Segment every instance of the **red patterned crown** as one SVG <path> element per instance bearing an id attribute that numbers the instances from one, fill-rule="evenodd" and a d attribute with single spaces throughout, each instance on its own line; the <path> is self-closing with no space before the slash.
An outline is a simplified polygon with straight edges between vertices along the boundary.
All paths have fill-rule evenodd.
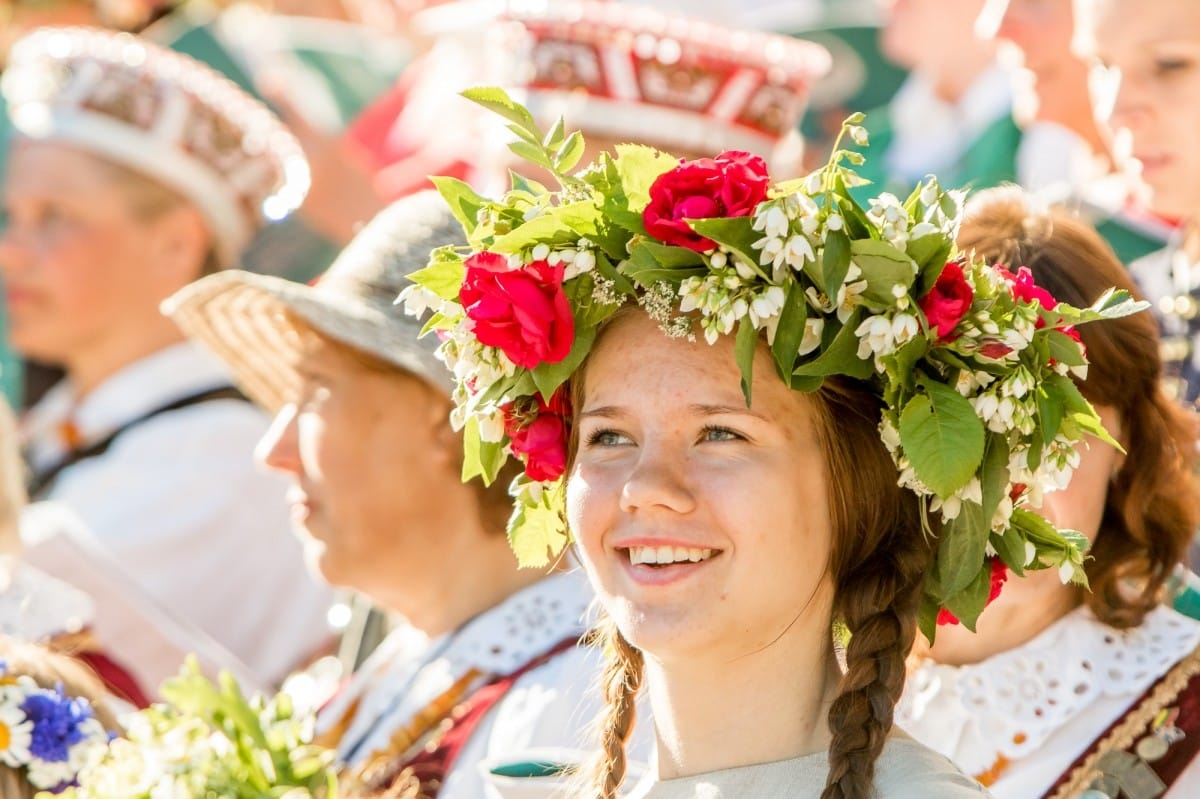
<path id="1" fill-rule="evenodd" d="M 794 136 L 813 84 L 831 68 L 829 53 L 817 44 L 775 34 L 737 29 L 665 13 L 651 7 L 594 0 L 509 0 L 503 3 L 491 43 L 498 54 L 500 81 L 539 118 L 550 119 L 562 115 L 571 126 L 621 141 L 644 141 L 663 148 L 703 155 L 736 148 L 767 155 Z"/>
<path id="2" fill-rule="evenodd" d="M 280 220 L 300 205 L 309 187 L 309 168 L 300 145 L 269 109 L 215 71 L 192 59 L 126 33 L 87 28 L 41 28 L 16 42 L 0 84 L 14 126 L 23 137 L 67 142 L 148 175 L 174 189 L 194 203 L 211 225 L 221 263 L 232 265 L 263 220 Z"/>

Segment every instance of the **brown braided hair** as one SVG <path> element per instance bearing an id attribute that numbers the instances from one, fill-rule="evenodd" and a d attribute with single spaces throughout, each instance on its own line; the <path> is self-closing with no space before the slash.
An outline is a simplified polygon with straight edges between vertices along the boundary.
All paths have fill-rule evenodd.
<path id="1" fill-rule="evenodd" d="M 1100 529 L 1084 567 L 1092 590 L 1080 596 L 1100 621 L 1117 628 L 1135 627 L 1162 600 L 1164 584 L 1176 565 L 1184 561 L 1191 537 L 1200 522 L 1200 495 L 1194 475 L 1197 431 L 1195 417 L 1167 397 L 1163 390 L 1159 335 L 1155 319 L 1147 312 L 1078 328 L 1090 360 L 1087 379 L 1076 383 L 1090 402 L 1114 408 L 1119 414 L 1127 458 L 1109 484 Z M 959 246 L 1013 269 L 1028 266 L 1036 282 L 1059 300 L 1078 307 L 1090 306 L 1110 286 L 1139 294 L 1118 258 L 1094 229 L 1061 209 L 1038 211 L 1020 187 L 1008 186 L 980 192 L 968 205 L 959 237 Z"/>
<path id="2" fill-rule="evenodd" d="M 873 795 L 874 765 L 893 726 L 893 713 L 904 687 L 905 663 L 915 638 L 924 575 L 932 563 L 933 551 L 922 529 L 918 497 L 898 485 L 896 468 L 878 433 L 882 401 L 874 391 L 855 381 L 830 379 L 812 396 L 817 432 L 827 462 L 830 511 L 833 532 L 834 618 L 844 624 L 850 635 L 839 692 L 830 709 L 828 723 L 833 737 L 829 748 L 829 773 L 821 799 L 867 799 Z M 870 487 L 870 501 L 864 501 L 863 485 Z"/>
<path id="3" fill-rule="evenodd" d="M 605 653 L 605 667 L 600 681 L 605 703 L 604 710 L 599 720 L 599 735 L 601 746 L 598 759 L 586 776 L 592 793 L 597 799 L 617 799 L 619 790 L 627 771 L 626 746 L 636 719 L 636 699 L 642 683 L 644 668 L 643 653 L 625 639 L 612 619 L 605 614 L 593 630 L 590 643 L 601 647 Z"/>

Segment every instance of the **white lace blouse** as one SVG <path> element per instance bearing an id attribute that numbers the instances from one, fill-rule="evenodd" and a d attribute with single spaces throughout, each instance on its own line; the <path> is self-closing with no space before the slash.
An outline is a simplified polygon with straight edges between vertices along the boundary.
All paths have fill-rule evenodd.
<path id="1" fill-rule="evenodd" d="M 1023 645 L 968 666 L 949 666 L 927 661 L 911 674 L 896 713 L 896 723 L 920 741 L 946 755 L 967 774 L 976 775 L 996 767 L 1001 757 L 1008 760 L 990 789 L 997 799 L 1027 799 L 1043 795 L 1076 758 L 1163 674 L 1200 644 L 1200 623 L 1163 606 L 1149 613 L 1139 628 L 1121 631 L 1100 623 L 1089 610 L 1081 606 Z M 1177 781 L 1166 797 L 1196 796 L 1200 790 L 1200 777 L 1194 766 Z"/>

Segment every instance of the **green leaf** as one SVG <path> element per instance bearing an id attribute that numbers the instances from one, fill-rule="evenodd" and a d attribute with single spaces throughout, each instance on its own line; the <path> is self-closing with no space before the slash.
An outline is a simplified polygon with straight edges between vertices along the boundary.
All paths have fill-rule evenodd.
<path id="1" fill-rule="evenodd" d="M 862 270 L 862 279 L 867 281 L 867 287 L 863 293 L 865 299 L 879 306 L 892 307 L 896 299 L 892 288 L 900 283 L 907 291 L 912 285 L 916 275 L 916 266 L 913 260 L 890 244 L 872 239 L 859 239 L 851 242 L 852 261 Z"/>
<path id="2" fill-rule="evenodd" d="M 941 497 L 948 497 L 963 487 L 978 471 L 984 452 L 985 428 L 968 401 L 952 388 L 930 380 L 920 386 L 928 393 L 915 396 L 903 409 L 900 418 L 901 443 L 918 479 Z"/>
<path id="3" fill-rule="evenodd" d="M 926 591 L 922 596 L 919 609 L 918 620 L 919 629 L 926 639 L 932 644 L 936 640 L 937 620 L 941 606 L 938 601 Z"/>
<path id="4" fill-rule="evenodd" d="M 457 254 L 444 248 L 432 252 L 430 257 L 435 259 L 427 267 L 408 274 L 408 279 L 432 292 L 443 300 L 458 301 L 460 289 L 465 278 L 465 264 Z"/>
<path id="5" fill-rule="evenodd" d="M 585 141 L 580 131 L 573 131 L 557 150 L 555 156 L 555 171 L 564 173 L 568 172 L 577 165 L 585 150 Z"/>
<path id="6" fill-rule="evenodd" d="M 804 332 L 808 306 L 801 286 L 797 283 L 790 281 L 783 286 L 786 294 L 771 349 L 780 376 L 790 388 L 793 384 L 793 371 Z"/>
<path id="7" fill-rule="evenodd" d="M 469 184 L 455 178 L 444 176 L 431 176 L 430 180 L 449 206 L 452 214 L 462 227 L 468 237 L 475 231 L 478 224 L 479 212 L 487 205 L 487 200 L 475 192 Z"/>
<path id="8" fill-rule="evenodd" d="M 556 363 L 541 363 L 531 372 L 533 380 L 543 398 L 548 401 L 556 390 L 573 374 L 589 352 L 596 335 L 596 327 L 575 324 L 576 337 L 566 358 Z"/>
<path id="9" fill-rule="evenodd" d="M 523 106 L 512 99 L 505 90 L 498 86 L 468 88 L 461 93 L 462 96 L 505 118 L 538 140 L 542 138 L 538 127 L 531 113 Z"/>
<path id="10" fill-rule="evenodd" d="M 761 238 L 761 234 L 753 230 L 753 218 L 749 216 L 687 220 L 692 229 L 701 235 L 709 238 L 732 251 L 762 278 L 766 281 L 767 277 L 759 265 L 759 252 L 752 247 L 753 243 Z"/>
<path id="11" fill-rule="evenodd" d="M 989 526 L 1002 500 L 1007 496 L 1009 489 L 1009 471 L 1010 449 L 1006 437 L 996 434 L 987 434 L 986 439 L 986 450 L 980 473 L 983 518 L 987 526 Z"/>
<path id="12" fill-rule="evenodd" d="M 735 340 L 735 356 L 741 375 L 741 386 L 747 407 L 751 407 L 751 391 L 753 371 L 753 362 L 759 337 L 759 333 L 748 316 L 739 319 Z"/>
<path id="13" fill-rule="evenodd" d="M 708 269 L 704 266 L 666 266 L 656 258 L 656 253 L 666 249 L 673 250 L 678 248 L 655 247 L 652 242 L 642 238 L 633 248 L 622 270 L 624 276 L 640 285 L 649 288 L 661 280 L 676 286 L 687 277 L 707 275 Z M 673 253 L 667 254 L 674 260 Z"/>
<path id="14" fill-rule="evenodd" d="M 1038 412 L 1038 419 L 1042 434 L 1046 440 L 1052 440 L 1058 433 L 1064 416 L 1066 400 L 1058 388 L 1058 381 L 1063 380 L 1071 382 L 1068 378 L 1055 374 L 1035 387 L 1035 400 Z"/>
<path id="15" fill-rule="evenodd" d="M 979 616 L 986 606 L 990 592 L 991 582 L 990 569 L 982 567 L 984 562 L 980 561 L 979 568 L 972 581 L 961 590 L 948 594 L 944 599 L 943 605 L 956 616 L 962 625 L 972 632 L 976 632 L 976 624 Z"/>
<path id="16" fill-rule="evenodd" d="M 1043 338 L 1046 344 L 1048 356 L 1054 360 L 1070 366 L 1083 366 L 1087 361 L 1081 346 L 1069 335 L 1056 328 L 1045 328 L 1035 333 L 1035 338 Z"/>
<path id="17" fill-rule="evenodd" d="M 601 212 L 594 204 L 584 201 L 546 208 L 542 213 L 495 240 L 491 249 L 505 254 L 518 254 L 538 244 L 544 243 L 554 246 L 576 246 L 578 235 L 575 229 L 595 226 Z"/>
<path id="18" fill-rule="evenodd" d="M 813 359 L 798 365 L 793 371 L 795 377 L 822 377 L 838 374 L 861 379 L 866 379 L 874 374 L 874 366 L 872 360 L 859 358 L 857 353 L 859 341 L 855 331 L 862 319 L 862 309 L 858 308 L 836 333 L 832 341 L 818 351 L 818 355 Z M 831 327 L 827 320 L 827 330 Z"/>
<path id="19" fill-rule="evenodd" d="M 990 536 L 991 545 L 1013 573 L 1018 576 L 1024 576 L 1026 551 L 1025 550 L 1025 541 L 1019 529 L 1014 526 L 1011 526 L 1001 534 L 993 532 Z"/>
<path id="20" fill-rule="evenodd" d="M 557 150 L 563 143 L 565 136 L 565 122 L 563 117 L 560 115 L 541 141 L 544 147 L 549 150 Z M 572 135 L 580 133 L 576 130 Z"/>
<path id="21" fill-rule="evenodd" d="M 679 165 L 679 161 L 675 157 L 644 145 L 630 144 L 619 144 L 614 148 L 617 156 L 614 161 L 620 185 L 625 191 L 626 208 L 640 216 L 641 212 L 649 202 L 649 188 L 659 176 Z"/>
<path id="22" fill-rule="evenodd" d="M 462 467 L 462 479 L 464 483 L 478 475 L 486 485 L 490 485 L 507 459 L 503 443 L 483 441 L 480 437 L 477 418 L 468 417 L 463 429 L 464 451 L 464 459 Z"/>
<path id="23" fill-rule="evenodd" d="M 508 522 L 508 534 L 509 542 L 521 568 L 543 568 L 565 548 L 570 541 L 562 515 L 565 499 L 562 480 L 542 490 L 540 499 L 534 500 L 527 491 L 518 491 L 513 515 Z"/>
<path id="24" fill-rule="evenodd" d="M 520 158 L 528 162 L 552 171 L 554 170 L 554 166 L 546 152 L 538 145 L 522 140 L 518 140 L 507 143 L 508 149 Z"/>
<path id="25" fill-rule="evenodd" d="M 844 232 L 828 232 L 826 237 L 821 260 L 821 270 L 822 278 L 821 289 L 829 298 L 836 298 L 841 287 L 845 281 L 851 261 L 851 249 L 850 240 Z"/>
<path id="26" fill-rule="evenodd" d="M 639 246 L 653 256 L 655 261 L 661 266 L 668 269 L 700 267 L 707 273 L 708 268 L 701 254 L 688 248 L 677 246 L 665 245 L 647 238 L 640 241 Z"/>
<path id="27" fill-rule="evenodd" d="M 919 285 L 914 293 L 918 296 L 923 296 L 933 285 L 943 269 L 953 249 L 952 242 L 941 234 L 931 234 L 909 241 L 905 251 L 919 269 Z"/>
<path id="28" fill-rule="evenodd" d="M 984 564 L 989 528 L 984 518 L 981 506 L 974 502 L 964 500 L 957 516 L 949 522 L 944 522 L 939 537 L 939 544 L 935 566 L 938 580 L 946 597 L 968 588 Z"/>
<path id="29" fill-rule="evenodd" d="M 525 192 L 532 198 L 546 195 L 549 191 L 544 185 L 523 175 L 513 170 L 509 170 L 510 181 L 513 192 Z"/>

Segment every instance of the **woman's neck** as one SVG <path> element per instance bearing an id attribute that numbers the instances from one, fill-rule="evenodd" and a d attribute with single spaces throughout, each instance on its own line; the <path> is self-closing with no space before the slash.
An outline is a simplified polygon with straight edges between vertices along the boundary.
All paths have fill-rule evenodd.
<path id="1" fill-rule="evenodd" d="M 841 677 L 827 629 L 823 635 L 786 635 L 767 648 L 733 660 L 684 657 L 665 662 L 647 655 L 646 674 L 658 743 L 658 774 L 662 780 L 728 768 L 774 761 L 826 750 L 831 738 L 826 719 Z"/>

